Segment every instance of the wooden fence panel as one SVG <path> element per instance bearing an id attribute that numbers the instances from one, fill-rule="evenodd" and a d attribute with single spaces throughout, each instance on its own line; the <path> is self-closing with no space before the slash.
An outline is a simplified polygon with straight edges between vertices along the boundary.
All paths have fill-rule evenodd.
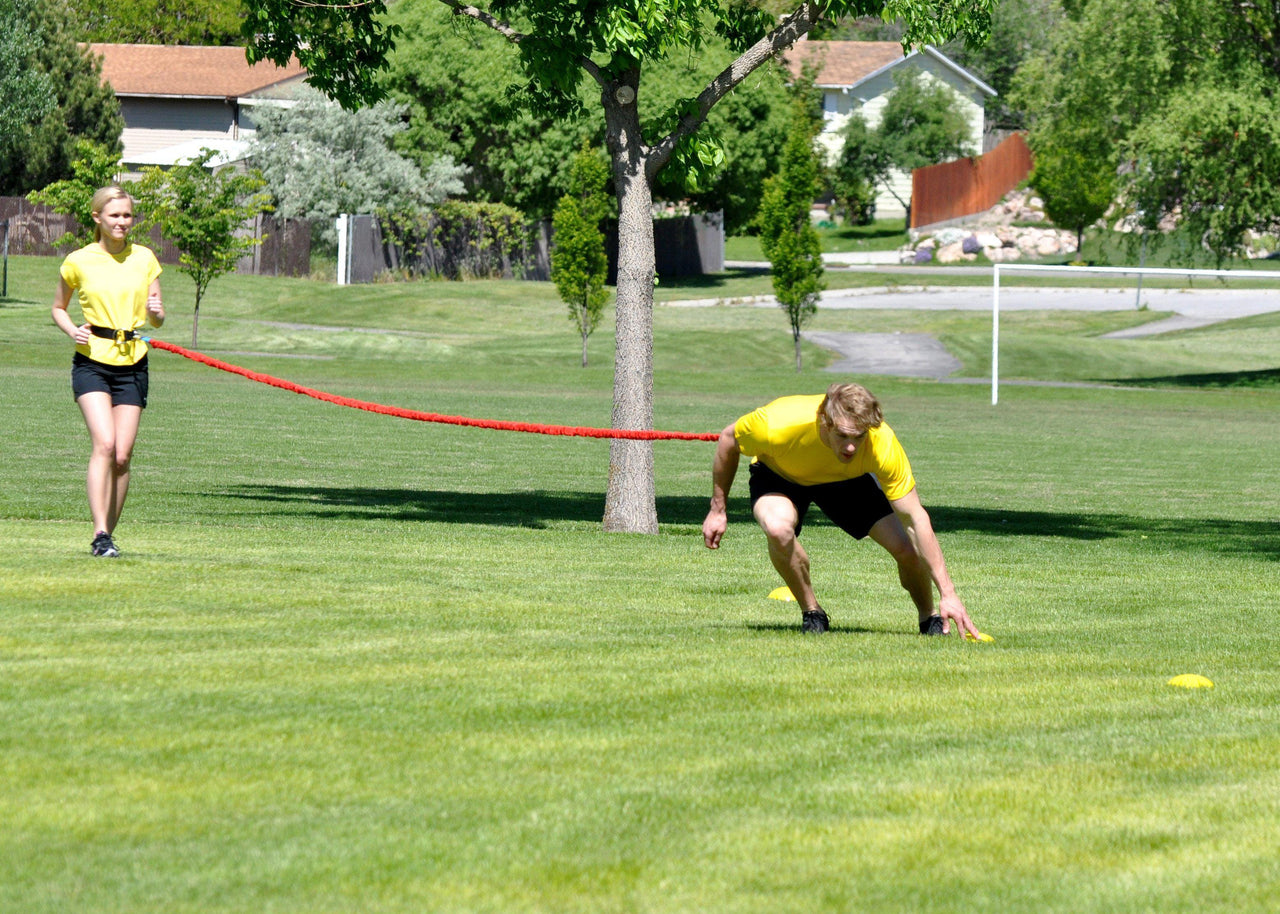
<path id="1" fill-rule="evenodd" d="M 992 207 L 1006 194 L 1025 180 L 1032 167 L 1032 156 L 1021 133 L 1014 133 L 984 156 L 957 160 L 915 170 L 912 175 L 911 228 L 916 229 L 984 212 Z"/>
<path id="2" fill-rule="evenodd" d="M 263 239 L 263 243 L 237 263 L 236 272 L 248 274 L 304 276 L 310 272 L 310 224 L 304 220 L 283 220 L 262 214 L 244 229 Z M 79 230 L 74 217 L 55 213 L 46 206 L 29 203 L 24 197 L 0 197 L 0 221 L 8 220 L 9 253 L 15 255 L 64 256 L 74 248 L 68 245 L 54 247 L 53 242 L 67 232 Z M 179 259 L 179 250 L 161 238 L 158 228 L 153 229 L 144 243 L 153 250 L 161 264 L 177 264 Z"/>

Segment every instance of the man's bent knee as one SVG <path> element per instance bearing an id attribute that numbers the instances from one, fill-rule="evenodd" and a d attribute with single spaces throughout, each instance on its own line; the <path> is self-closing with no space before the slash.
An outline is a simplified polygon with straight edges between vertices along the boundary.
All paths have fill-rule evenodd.
<path id="1" fill-rule="evenodd" d="M 795 539 L 798 519 L 795 509 L 789 500 L 782 499 L 777 503 L 767 503 L 763 498 L 756 503 L 754 512 L 756 520 L 770 542 L 788 543 Z"/>

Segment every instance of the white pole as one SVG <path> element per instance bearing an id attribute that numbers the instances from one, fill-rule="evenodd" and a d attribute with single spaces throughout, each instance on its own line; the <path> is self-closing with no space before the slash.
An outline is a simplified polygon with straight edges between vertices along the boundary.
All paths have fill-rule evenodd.
<path id="1" fill-rule="evenodd" d="M 348 234 L 347 229 L 348 217 L 345 213 L 336 217 L 336 227 L 338 243 L 337 264 L 337 285 L 348 285 Z"/>
<path id="2" fill-rule="evenodd" d="M 1000 264 L 994 264 L 993 270 L 992 343 L 991 366 L 992 377 L 991 384 L 991 401 L 993 406 L 998 404 L 998 378 L 999 318 Z"/>

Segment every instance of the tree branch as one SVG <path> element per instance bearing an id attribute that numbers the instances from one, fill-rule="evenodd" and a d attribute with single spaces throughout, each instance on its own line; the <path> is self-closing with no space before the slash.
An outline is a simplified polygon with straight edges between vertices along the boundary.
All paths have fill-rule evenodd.
<path id="1" fill-rule="evenodd" d="M 445 5 L 451 8 L 455 14 L 472 18 L 488 26 L 501 34 L 514 44 L 519 44 L 526 36 L 518 32 L 505 22 L 498 19 L 485 10 L 464 3 L 459 0 L 439 0 Z"/>
<path id="2" fill-rule="evenodd" d="M 667 162 L 678 144 L 701 126 L 714 106 L 749 75 L 771 57 L 791 46 L 795 41 L 810 31 L 816 21 L 818 13 L 814 2 L 803 2 L 774 29 L 741 55 L 712 80 L 696 99 L 697 111 L 683 118 L 672 132 L 654 146 L 648 160 L 648 169 L 652 175 Z"/>
<path id="3" fill-rule="evenodd" d="M 454 14 L 471 18 L 493 29 L 517 46 L 527 36 L 517 31 L 504 21 L 498 19 L 487 11 L 457 0 L 440 0 L 438 1 L 451 8 Z M 601 69 L 595 62 L 584 56 L 577 61 L 601 86 L 605 84 Z"/>

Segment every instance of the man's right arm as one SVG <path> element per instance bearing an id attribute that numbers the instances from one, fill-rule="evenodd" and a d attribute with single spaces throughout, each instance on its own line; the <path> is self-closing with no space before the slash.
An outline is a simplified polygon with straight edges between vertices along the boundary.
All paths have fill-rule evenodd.
<path id="1" fill-rule="evenodd" d="M 735 424 L 730 424 L 722 432 L 718 440 L 713 465 L 713 490 L 709 511 L 703 525 L 704 543 L 710 549 L 717 549 L 721 539 L 727 529 L 727 498 L 736 474 L 739 462 L 740 454 L 735 434 Z"/>

